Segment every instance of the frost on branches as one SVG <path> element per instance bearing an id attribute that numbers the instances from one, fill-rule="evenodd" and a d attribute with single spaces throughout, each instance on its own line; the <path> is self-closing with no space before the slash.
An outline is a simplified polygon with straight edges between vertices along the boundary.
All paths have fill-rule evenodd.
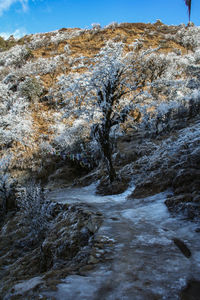
<path id="1" fill-rule="evenodd" d="M 43 237 L 43 236 L 48 229 L 49 223 L 48 219 L 50 216 L 50 205 L 46 200 L 44 191 L 41 186 L 33 181 L 31 182 L 30 182 L 24 187 L 19 190 L 18 197 L 18 206 L 23 216 L 23 221 L 25 225 L 29 228 L 29 231 L 30 237 L 39 238 Z"/>
<path id="2" fill-rule="evenodd" d="M 8 155 L 4 155 L 0 160 L 0 215 L 2 215 L 6 214 L 12 201 L 14 201 L 14 196 L 15 198 L 14 191 L 14 186 L 15 182 L 10 176 L 9 171 L 8 171 L 11 158 L 12 157 Z"/>
<path id="3" fill-rule="evenodd" d="M 32 120 L 30 112 L 28 110 L 29 105 L 28 101 L 24 98 L 19 96 L 21 95 L 17 92 L 10 91 L 9 83 L 0 83 L 0 108 L 1 112 L 0 125 L 0 147 L 1 149 L 5 148 L 6 149 L 12 146 L 12 142 L 19 142 L 23 144 L 27 141 L 32 131 Z"/>
<path id="4" fill-rule="evenodd" d="M 111 182 L 115 179 L 116 173 L 112 163 L 112 142 L 110 136 L 112 126 L 117 126 L 125 121 L 132 106 L 132 101 L 135 97 L 138 84 L 135 80 L 135 71 L 133 65 L 132 55 L 130 53 L 127 55 L 123 55 L 123 51 L 124 45 L 121 43 L 114 43 L 108 42 L 106 46 L 92 59 L 89 61 L 83 57 L 81 63 L 75 68 L 83 67 L 85 62 L 85 66 L 88 71 L 82 74 L 75 73 L 66 77 L 62 76 L 60 79 L 59 83 L 62 87 L 62 93 L 65 100 L 66 108 L 65 117 L 68 117 L 72 110 L 77 117 L 84 114 L 85 117 L 91 125 L 91 138 L 95 139 L 100 150 L 108 171 L 109 178 Z M 129 100 L 126 99 L 127 95 L 129 95 Z"/>

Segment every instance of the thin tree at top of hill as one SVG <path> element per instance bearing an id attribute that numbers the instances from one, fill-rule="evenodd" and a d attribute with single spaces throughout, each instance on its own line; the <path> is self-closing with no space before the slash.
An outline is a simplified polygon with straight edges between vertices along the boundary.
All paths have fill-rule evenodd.
<path id="1" fill-rule="evenodd" d="M 63 77 L 60 81 L 60 83 L 63 87 L 67 105 L 68 113 L 72 111 L 70 107 L 76 104 L 77 108 L 76 111 L 78 115 L 82 114 L 87 115 L 88 119 L 91 124 L 91 137 L 95 139 L 99 147 L 107 169 L 110 181 L 111 183 L 116 177 L 116 173 L 112 163 L 112 143 L 110 138 L 111 128 L 116 125 L 125 122 L 133 102 L 131 101 L 134 97 L 138 88 L 138 84 L 135 79 L 135 70 L 133 66 L 133 60 L 131 55 L 123 55 L 123 43 L 112 43 L 110 42 L 90 61 L 91 65 L 86 64 L 80 66 L 88 68 L 86 72 L 81 74 L 77 73 L 71 74 L 67 77 Z M 129 93 L 129 100 L 126 98 Z"/>

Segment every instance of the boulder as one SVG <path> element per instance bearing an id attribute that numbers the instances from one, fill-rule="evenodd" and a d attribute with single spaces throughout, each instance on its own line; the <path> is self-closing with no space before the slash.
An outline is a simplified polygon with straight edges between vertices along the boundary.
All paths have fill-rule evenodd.
<path id="1" fill-rule="evenodd" d="M 165 203 L 168 208 L 169 211 L 173 213 L 183 213 L 186 217 L 190 219 L 199 218 L 200 216 L 200 203 L 194 201 L 194 199 L 197 199 L 197 197 L 193 198 L 193 194 L 179 194 L 181 195 L 173 196 L 171 197 L 166 200 Z"/>
<path id="2" fill-rule="evenodd" d="M 11 215 L 6 215 L 4 224 L 0 232 L 0 247 L 2 254 L 0 261 L 0 267 L 2 271 L 1 277 L 0 292 L 1 296 L 6 299 L 4 295 L 10 295 L 10 293 L 19 282 L 33 278 L 42 274 L 42 278 L 54 279 L 63 278 L 73 272 L 77 273 L 80 268 L 87 265 L 93 250 L 95 242 L 94 237 L 102 222 L 102 215 L 97 212 L 89 211 L 87 207 L 76 205 L 70 205 L 59 203 L 49 203 L 51 213 L 48 218 L 48 227 L 44 236 L 37 238 L 33 235 L 24 223 L 24 214 L 20 211 L 16 212 Z M 29 299 L 24 293 L 22 299 Z"/>
<path id="3" fill-rule="evenodd" d="M 177 188 L 181 186 L 187 186 L 195 181 L 195 182 L 199 183 L 199 187 L 200 185 L 200 170 L 189 168 L 191 169 L 183 169 L 179 171 L 177 175 L 174 179 L 172 183 L 172 186 L 175 188 Z"/>
<path id="4" fill-rule="evenodd" d="M 165 191 L 170 185 L 168 178 L 165 178 L 161 181 L 156 181 L 148 180 L 140 184 L 137 184 L 134 191 L 132 193 L 129 197 L 129 199 L 137 198 L 138 199 L 143 198 L 154 195 L 161 192 Z"/>
<path id="5" fill-rule="evenodd" d="M 102 179 L 97 187 L 96 192 L 96 194 L 103 195 L 111 195 L 120 194 L 124 192 L 128 187 L 129 181 L 125 179 L 117 179 L 114 181 L 110 183 L 108 179 L 109 178 L 105 178 L 103 179 Z"/>
<path id="6" fill-rule="evenodd" d="M 57 260 L 72 260 L 78 253 L 83 247 L 89 245 L 90 239 L 99 228 L 102 222 L 102 218 L 99 214 L 97 215 L 92 213 L 88 211 L 84 211 L 80 208 L 76 209 L 73 207 L 64 212 L 60 211 L 60 212 L 53 222 L 50 233 L 46 237 L 43 242 L 41 246 L 42 260 L 43 267 L 46 271 L 53 266 Z"/>

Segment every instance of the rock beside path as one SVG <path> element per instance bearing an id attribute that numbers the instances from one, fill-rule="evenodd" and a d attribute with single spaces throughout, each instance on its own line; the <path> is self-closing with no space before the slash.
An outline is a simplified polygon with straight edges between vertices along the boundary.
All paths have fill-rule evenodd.
<path id="1" fill-rule="evenodd" d="M 115 195 L 123 193 L 128 187 L 129 181 L 122 178 L 123 179 L 117 179 L 114 181 L 110 183 L 108 179 L 107 178 L 105 179 L 103 178 L 100 182 L 98 186 L 97 185 L 96 193 L 100 195 Z"/>
<path id="2" fill-rule="evenodd" d="M 8 216 L 0 232 L 0 274 L 1 272 L 0 295 L 6 299 L 12 299 L 16 293 L 15 285 L 19 286 L 23 282 L 27 280 L 29 281 L 33 278 L 37 277 L 42 278 L 41 284 L 39 280 L 37 285 L 44 285 L 53 280 L 61 278 L 71 273 L 76 272 L 82 267 L 87 265 L 93 248 L 95 234 L 101 225 L 102 221 L 102 217 L 100 213 L 91 212 L 85 207 L 56 203 L 51 203 L 51 215 L 49 218 L 49 226 L 43 238 L 37 239 L 32 235 L 23 224 L 23 215 L 20 211 Z M 29 290 L 22 297 L 28 297 Z"/>
<path id="3" fill-rule="evenodd" d="M 149 152 L 149 155 L 144 155 L 132 164 L 132 172 L 135 179 L 135 188 L 133 192 L 129 197 L 131 199 L 148 197 L 164 191 L 168 189 L 171 190 L 171 194 L 165 202 L 165 203 L 171 213 L 181 213 L 190 219 L 199 219 L 200 215 L 200 140 L 199 138 L 200 122 L 199 120 L 187 128 L 178 131 L 172 136 L 157 142 L 157 146 L 156 149 L 150 140 L 146 142 L 146 146 Z"/>

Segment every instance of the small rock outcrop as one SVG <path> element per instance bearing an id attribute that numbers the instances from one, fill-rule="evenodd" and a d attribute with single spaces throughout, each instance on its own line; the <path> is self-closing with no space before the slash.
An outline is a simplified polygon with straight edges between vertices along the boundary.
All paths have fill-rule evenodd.
<path id="1" fill-rule="evenodd" d="M 177 131 L 171 136 L 166 136 L 156 140 L 150 139 L 143 142 L 142 148 L 144 148 L 145 144 L 149 155 L 144 155 L 132 164 L 132 171 L 135 178 L 136 186 L 134 191 L 129 197 L 130 199 L 147 197 L 164 191 L 170 188 L 171 192 L 165 203 L 171 213 L 183 213 L 188 219 L 199 219 L 200 215 L 200 163 L 199 165 L 200 150 L 199 129 L 200 123 L 198 119 L 193 123 L 189 124 L 189 126 L 183 129 Z M 155 147 L 155 142 L 158 145 Z"/>
<path id="2" fill-rule="evenodd" d="M 44 276 L 53 280 L 60 278 L 78 270 L 86 265 L 92 252 L 94 235 L 98 230 L 102 222 L 102 216 L 98 213 L 91 212 L 85 208 L 78 206 L 70 206 L 65 204 L 51 203 L 51 214 L 49 217 L 49 228 L 43 237 L 39 238 L 34 237 L 29 231 L 27 227 L 23 225 L 23 215 L 20 211 L 11 213 L 7 217 L 1 230 L 0 235 L 0 252 L 1 256 L 0 263 L 1 278 L 0 291 L 1 296 L 10 299 L 14 296 L 16 291 L 14 287 L 24 280 L 30 280 L 39 276 L 43 276 L 42 284 L 45 284 Z"/>

